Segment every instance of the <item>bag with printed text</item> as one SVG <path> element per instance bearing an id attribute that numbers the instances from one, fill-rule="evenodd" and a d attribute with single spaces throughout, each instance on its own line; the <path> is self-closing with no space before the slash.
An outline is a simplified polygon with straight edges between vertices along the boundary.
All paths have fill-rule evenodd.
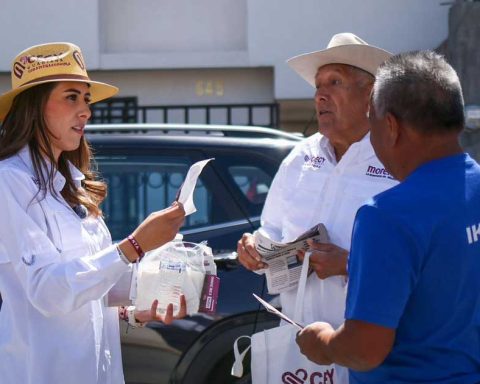
<path id="1" fill-rule="evenodd" d="M 256 333 L 251 336 L 251 345 L 240 352 L 237 344 L 241 338 L 249 338 L 249 336 L 241 336 L 234 342 L 234 350 L 235 360 L 231 374 L 238 377 L 243 375 L 242 361 L 248 351 L 251 347 L 251 375 L 253 384 L 348 384 L 348 369 L 334 365 L 319 365 L 309 360 L 302 354 L 295 340 L 299 328 L 291 324 L 281 325 L 281 326 Z M 302 268 L 296 299 L 294 318 L 292 320 L 298 324 L 302 324 L 302 315 L 305 287 L 308 274 L 309 253 L 307 252 Z"/>
<path id="2" fill-rule="evenodd" d="M 147 253 L 139 264 L 138 271 L 135 305 L 138 310 L 149 310 L 154 299 L 159 300 L 157 310 L 161 315 L 165 314 L 168 304 L 173 303 L 175 316 L 178 312 L 180 307 L 180 295 L 182 294 L 186 297 L 187 311 L 188 315 L 200 312 L 211 314 L 215 312 L 218 294 L 219 280 L 216 274 L 216 267 L 211 248 L 204 243 L 199 244 L 175 240 Z"/>

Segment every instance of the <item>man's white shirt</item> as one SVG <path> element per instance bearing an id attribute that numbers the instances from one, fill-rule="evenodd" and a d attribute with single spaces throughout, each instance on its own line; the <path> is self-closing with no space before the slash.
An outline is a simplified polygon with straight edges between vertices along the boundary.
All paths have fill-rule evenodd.
<path id="1" fill-rule="evenodd" d="M 317 133 L 297 145 L 282 163 L 271 185 L 261 217 L 262 230 L 275 241 L 290 242 L 315 224 L 322 223 L 326 226 L 331 243 L 349 251 L 350 247 L 353 222 L 358 208 L 371 197 L 397 184 L 395 180 L 387 173 L 375 154 L 368 133 L 362 140 L 351 145 L 338 164 L 332 147 L 326 138 Z M 333 276 L 322 280 L 312 273 L 307 281 L 304 303 L 303 323 L 307 324 L 317 321 L 325 321 L 337 327 L 343 323 L 344 319 L 347 280 L 345 276 Z M 280 294 L 283 313 L 293 317 L 296 289 Z"/>

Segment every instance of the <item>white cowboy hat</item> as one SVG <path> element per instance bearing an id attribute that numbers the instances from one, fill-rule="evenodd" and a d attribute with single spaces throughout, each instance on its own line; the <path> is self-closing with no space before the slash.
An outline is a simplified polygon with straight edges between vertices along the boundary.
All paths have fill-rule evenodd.
<path id="1" fill-rule="evenodd" d="M 315 78 L 318 68 L 328 64 L 344 64 L 356 67 L 370 73 L 375 76 L 378 66 L 391 56 L 392 54 L 382 49 L 370 45 L 352 33 L 340 33 L 333 36 L 326 49 L 296 56 L 287 60 L 288 65 L 310 84 L 315 88 Z"/>
<path id="2" fill-rule="evenodd" d="M 0 121 L 3 121 L 10 109 L 14 98 L 20 93 L 32 87 L 43 83 L 65 81 L 84 82 L 90 84 L 91 102 L 93 103 L 105 99 L 114 95 L 118 92 L 118 88 L 108 84 L 91 80 L 87 73 L 84 60 L 79 47 L 70 43 L 58 42 L 60 43 L 51 43 L 33 46 L 19 53 L 13 61 L 11 73 L 12 89 L 4 94 L 0 95 Z"/>

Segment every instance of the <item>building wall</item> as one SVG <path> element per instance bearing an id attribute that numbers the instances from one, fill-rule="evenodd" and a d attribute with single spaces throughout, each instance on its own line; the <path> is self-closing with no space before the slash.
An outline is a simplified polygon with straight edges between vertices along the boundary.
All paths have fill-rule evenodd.
<path id="1" fill-rule="evenodd" d="M 310 132 L 315 131 L 316 123 L 313 118 L 313 89 L 284 63 L 287 58 L 303 53 L 325 48 L 333 34 L 346 31 L 355 33 L 370 43 L 395 53 L 408 50 L 435 49 L 443 43 L 442 49 L 457 70 L 463 82 L 466 104 L 480 104 L 478 64 L 480 52 L 478 48 L 480 3 L 457 0 L 451 8 L 445 0 L 406 0 L 396 1 L 374 0 L 138 0 L 59 0 L 3 0 L 0 15 L 0 34 L 2 41 L 0 60 L 0 93 L 10 89 L 9 72 L 12 58 L 26 47 L 50 41 L 72 41 L 81 47 L 92 77 L 120 86 L 120 96 L 136 96 L 140 105 L 180 105 L 268 103 L 279 102 L 281 129 Z M 462 143 L 469 151 L 480 158 L 480 133 L 475 130 L 463 134 Z"/>
<path id="2" fill-rule="evenodd" d="M 126 71 L 95 71 L 90 74 L 99 80 L 117 85 L 121 90 L 122 96 L 133 96 L 138 95 L 138 101 L 140 105 L 147 105 L 154 101 L 157 105 L 224 104 L 236 103 L 239 99 L 251 103 L 262 103 L 271 102 L 274 98 L 272 89 L 273 73 L 268 67 L 260 69 L 210 69 L 156 70 L 142 71 L 138 70 Z"/>
<path id="3" fill-rule="evenodd" d="M 183 0 L 164 1 L 152 0 L 102 0 L 100 4 L 99 14 L 100 20 L 101 64 L 102 68 L 115 69 L 124 69 L 126 64 L 132 68 L 192 68 L 245 66 L 249 67 L 247 44 L 247 0 L 205 0 L 201 1 Z"/>
<path id="4" fill-rule="evenodd" d="M 449 34 L 444 50 L 448 59 L 457 72 L 461 80 L 464 97 L 465 105 L 471 105 L 480 106 L 480 50 L 479 46 L 480 30 L 480 2 L 462 2 L 459 1 L 450 8 L 449 27 Z M 466 129 L 463 133 L 462 138 L 462 146 L 474 157 L 480 162 L 480 129 L 470 130 Z"/>
<path id="5" fill-rule="evenodd" d="M 449 34 L 446 46 L 446 56 L 449 61 L 456 70 L 461 79 L 469 79 L 469 81 L 463 81 L 462 86 L 466 104 L 473 104 L 480 105 L 480 76 L 479 72 L 480 56 L 479 42 L 480 34 L 480 2 L 459 2 L 451 7 L 449 21 Z"/>
<path id="6" fill-rule="evenodd" d="M 302 0 L 298 1 L 282 0 L 250 0 L 249 5 L 249 50 L 252 61 L 259 65 L 265 65 L 273 60 L 275 67 L 275 96 L 280 99 L 312 98 L 312 89 L 284 64 L 286 58 L 299 54 L 325 48 L 333 34 L 346 31 L 355 33 L 371 44 L 381 47 L 395 53 L 407 50 L 435 48 L 448 36 L 448 7 L 440 5 L 443 0 L 407 0 L 395 1 L 373 0 Z"/>
<path id="7" fill-rule="evenodd" d="M 43 1 L 27 0 L 1 0 L 0 31 L 1 40 L 0 71 L 10 71 L 11 60 L 22 50 L 32 45 L 56 41 L 69 41 L 77 44 L 82 48 L 88 68 L 100 68 L 99 54 L 100 50 L 99 43 L 98 0 L 84 0 L 80 2 L 73 0 L 47 0 Z"/>
<path id="8" fill-rule="evenodd" d="M 113 82 L 120 85 L 131 82 L 128 71 L 143 71 L 144 80 L 138 84 L 148 84 L 151 70 L 218 69 L 218 79 L 228 84 L 231 73 L 223 69 L 255 69 L 253 83 L 262 75 L 264 68 L 269 68 L 273 75 L 270 83 L 263 81 L 262 95 L 270 94 L 271 100 L 310 99 L 313 90 L 285 65 L 286 58 L 301 53 L 324 48 L 333 34 L 344 31 L 354 32 L 371 43 L 395 52 L 412 49 L 435 48 L 447 37 L 448 29 L 447 16 L 449 7 L 440 5 L 444 0 L 406 0 L 398 1 L 368 0 L 364 1 L 348 0 L 204 0 L 86 0 L 80 2 L 72 0 L 52 0 L 40 2 L 32 0 L 3 0 L 0 16 L 0 35 L 9 37 L 3 39 L 0 71 L 9 72 L 11 59 L 21 50 L 35 44 L 51 41 L 71 41 L 81 46 L 89 69 L 116 71 Z M 191 78 L 177 78 L 179 93 L 170 92 L 171 102 L 185 96 L 182 90 L 190 87 Z M 228 97 L 236 102 L 243 103 L 258 96 L 244 93 L 240 86 Z M 151 104 L 157 104 L 160 99 L 144 97 L 152 91 L 138 89 L 142 99 Z M 1 92 L 9 87 L 3 76 L 0 80 Z"/>

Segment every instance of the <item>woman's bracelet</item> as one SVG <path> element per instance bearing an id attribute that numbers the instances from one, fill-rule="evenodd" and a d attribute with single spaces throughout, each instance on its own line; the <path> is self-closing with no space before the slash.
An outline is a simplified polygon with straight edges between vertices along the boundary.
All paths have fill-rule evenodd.
<path id="1" fill-rule="evenodd" d="M 129 235 L 127 238 L 128 240 L 135 250 L 138 256 L 138 258 L 136 261 L 136 262 L 140 262 L 142 258 L 143 258 L 145 254 L 138 242 L 133 235 Z"/>
<path id="2" fill-rule="evenodd" d="M 140 327 L 144 327 L 145 323 L 138 322 L 135 317 L 135 308 L 134 306 L 130 306 L 126 307 L 123 306 L 119 308 L 119 318 L 124 321 L 125 321 L 131 326 L 134 328 Z"/>
<path id="3" fill-rule="evenodd" d="M 128 308 L 127 306 L 128 320 L 128 324 L 131 326 L 135 328 L 137 327 L 141 327 L 145 326 L 145 323 L 137 322 L 135 315 L 135 307 L 133 306 L 129 306 Z"/>
<path id="4" fill-rule="evenodd" d="M 120 307 L 119 308 L 119 316 L 120 320 L 127 321 L 128 323 L 128 318 L 127 307 L 123 306 L 122 306 Z"/>

